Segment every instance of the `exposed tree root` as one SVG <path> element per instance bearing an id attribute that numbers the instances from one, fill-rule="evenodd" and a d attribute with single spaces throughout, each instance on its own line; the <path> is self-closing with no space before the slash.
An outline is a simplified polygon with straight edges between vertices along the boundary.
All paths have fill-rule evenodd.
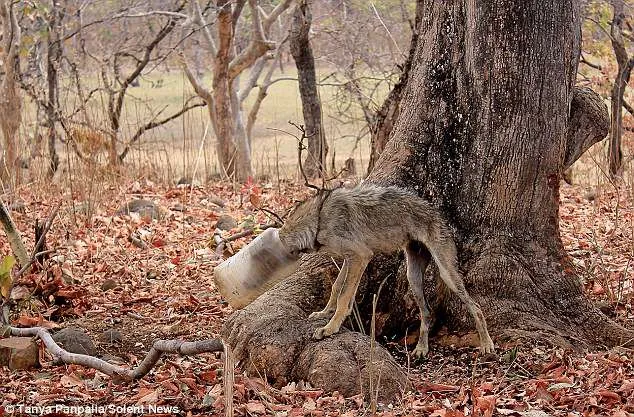
<path id="1" fill-rule="evenodd" d="M 71 353 L 60 347 L 53 339 L 48 331 L 43 327 L 23 328 L 10 327 L 11 334 L 15 336 L 35 336 L 40 338 L 53 357 L 66 364 L 77 364 L 98 370 L 112 377 L 118 382 L 139 379 L 146 375 L 155 365 L 164 353 L 175 353 L 183 355 L 192 355 L 201 353 L 223 351 L 223 345 L 221 339 L 210 339 L 193 342 L 187 342 L 179 340 L 156 340 L 150 351 L 139 365 L 131 370 L 114 365 L 93 356 Z"/>
<path id="2" fill-rule="evenodd" d="M 257 299 L 245 308 L 234 313 L 225 324 L 223 331 L 225 338 L 232 347 L 237 359 L 242 361 L 246 370 L 267 376 L 274 385 L 281 386 L 293 380 L 304 380 L 327 391 L 338 391 L 347 397 L 362 392 L 368 397 L 370 374 L 377 375 L 379 399 L 392 400 L 411 388 L 410 383 L 398 365 L 384 348 L 378 346 L 372 355 L 374 367 L 370 366 L 370 339 L 366 336 L 343 329 L 340 333 L 319 341 L 313 340 L 312 335 L 316 327 L 325 325 L 326 319 L 308 319 L 309 313 L 322 306 L 330 291 L 329 282 L 334 280 L 336 272 L 331 260 L 321 256 L 304 257 L 299 271 Z"/>

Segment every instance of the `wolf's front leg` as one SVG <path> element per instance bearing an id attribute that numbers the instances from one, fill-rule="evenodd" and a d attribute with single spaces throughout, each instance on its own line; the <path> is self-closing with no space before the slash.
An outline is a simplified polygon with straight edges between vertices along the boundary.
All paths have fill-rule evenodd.
<path id="1" fill-rule="evenodd" d="M 349 262 L 347 275 L 337 300 L 336 310 L 334 315 L 326 325 L 315 330 L 313 337 L 318 340 L 338 332 L 343 321 L 349 313 L 349 307 L 355 295 L 362 275 L 371 257 L 363 257 L 356 254 L 348 258 Z"/>
<path id="2" fill-rule="evenodd" d="M 348 262 L 345 258 L 342 266 L 337 277 L 332 286 L 330 297 L 327 304 L 323 310 L 314 312 L 310 314 L 309 318 L 331 318 L 335 311 L 337 306 L 337 300 L 341 292 L 345 282 L 348 271 Z"/>

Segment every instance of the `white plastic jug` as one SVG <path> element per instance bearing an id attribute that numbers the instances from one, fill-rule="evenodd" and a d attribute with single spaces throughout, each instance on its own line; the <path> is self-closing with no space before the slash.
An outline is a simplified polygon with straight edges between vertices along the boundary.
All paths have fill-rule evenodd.
<path id="1" fill-rule="evenodd" d="M 288 252 L 280 240 L 278 235 L 279 229 L 269 228 L 244 247 L 236 254 L 214 268 L 214 281 L 220 293 L 234 309 L 243 308 L 276 284 L 291 274 L 297 269 L 299 262 L 299 256 L 294 256 Z"/>

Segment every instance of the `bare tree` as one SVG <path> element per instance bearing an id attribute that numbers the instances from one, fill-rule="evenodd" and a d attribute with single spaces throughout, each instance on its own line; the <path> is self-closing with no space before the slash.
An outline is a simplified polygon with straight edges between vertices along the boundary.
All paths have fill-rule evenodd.
<path id="1" fill-rule="evenodd" d="M 4 140 L 4 157 L 0 156 L 0 180 L 5 181 L 13 180 L 18 185 L 20 181 L 20 176 L 17 133 L 22 119 L 22 98 L 17 80 L 19 76 L 19 57 L 21 38 L 21 30 L 16 17 L 14 7 L 15 2 L 11 0 L 2 0 L 0 7 L 0 17 L 2 21 L 2 50 L 0 56 L 3 64 L 4 74 L 0 88 L 0 114 L 0 126 Z"/>
<path id="2" fill-rule="evenodd" d="M 306 134 L 308 138 L 306 160 L 302 163 L 307 177 L 324 177 L 326 158 L 328 148 L 323 127 L 322 118 L 321 99 L 317 89 L 315 63 L 309 35 L 312 19 L 310 8 L 307 0 L 300 0 L 293 13 L 290 35 L 290 50 L 297 68 L 299 81 L 299 88 L 302 104 L 302 108 Z"/>
<path id="3" fill-rule="evenodd" d="M 612 2 L 613 12 L 613 18 L 611 24 L 610 37 L 618 68 L 616 77 L 614 81 L 611 93 L 611 127 L 609 137 L 608 157 L 609 161 L 609 171 L 612 176 L 617 176 L 621 174 L 623 156 L 622 155 L 621 143 L 623 126 L 622 117 L 624 102 L 624 95 L 634 64 L 634 57 L 629 56 L 624 38 L 623 26 L 626 22 L 626 15 L 624 11 L 624 0 L 615 0 Z"/>
<path id="4" fill-rule="evenodd" d="M 226 0 L 217 0 L 214 7 L 209 7 L 203 10 L 198 2 L 194 0 L 189 3 L 189 25 L 192 31 L 200 32 L 206 49 L 211 56 L 212 64 L 212 89 L 206 88 L 188 63 L 187 59 L 183 60 L 184 70 L 195 91 L 206 102 L 212 126 L 216 135 L 218 160 L 224 176 L 243 180 L 252 174 L 250 142 L 243 114 L 243 102 L 251 89 L 255 87 L 255 82 L 248 82 L 245 90 L 240 91 L 239 79 L 245 70 L 255 66 L 256 72 L 251 74 L 250 79 L 258 79 L 264 67 L 256 65 L 260 60 L 272 58 L 269 52 L 276 49 L 276 42 L 271 41 L 272 25 L 289 6 L 292 0 L 284 0 L 277 4 L 268 14 L 259 5 L 257 0 L 240 0 L 233 2 Z M 244 7 L 248 4 L 250 14 L 248 22 L 250 28 L 246 31 L 250 37 L 243 48 L 239 47 L 237 38 Z"/>

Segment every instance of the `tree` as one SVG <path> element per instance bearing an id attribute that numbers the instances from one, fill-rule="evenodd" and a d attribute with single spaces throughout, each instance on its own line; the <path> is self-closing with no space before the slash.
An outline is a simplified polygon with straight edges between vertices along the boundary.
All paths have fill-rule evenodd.
<path id="1" fill-rule="evenodd" d="M 223 176 L 243 180 L 252 175 L 250 138 L 243 117 L 243 104 L 250 90 L 254 88 L 264 66 L 257 64 L 275 57 L 269 53 L 282 43 L 271 41 L 272 26 L 289 6 L 292 0 L 282 0 L 267 14 L 257 0 L 239 0 L 235 2 L 224 0 L 217 0 L 214 7 L 207 7 L 203 10 L 197 0 L 189 2 L 189 17 L 188 21 L 191 33 L 200 32 L 212 62 L 212 89 L 206 88 L 185 59 L 183 61 L 184 70 L 195 91 L 206 102 L 212 126 L 216 135 L 218 160 Z M 255 68 L 242 90 L 240 84 L 240 75 L 249 68 Z M 250 37 L 242 49 L 238 44 L 240 33 L 248 33 Z M 242 17 L 244 7 L 248 3 L 249 19 Z M 249 119 L 255 120 L 255 114 L 250 114 Z M 250 28 L 246 30 L 243 26 L 249 24 Z M 272 83 L 269 76 L 268 86 Z"/>
<path id="2" fill-rule="evenodd" d="M 19 57 L 21 38 L 21 29 L 16 18 L 13 0 L 3 0 L 0 5 L 0 18 L 2 22 L 2 49 L 0 58 L 3 64 L 4 76 L 0 85 L 0 91 L 2 96 L 0 100 L 0 111 L 2 115 L 0 119 L 0 126 L 4 141 L 5 155 L 0 155 L 0 180 L 5 181 L 13 178 L 16 183 L 20 183 L 20 163 L 18 155 L 18 140 L 17 133 L 22 119 L 22 100 L 17 79 L 19 75 Z"/>
<path id="3" fill-rule="evenodd" d="M 558 233 L 558 192 L 561 175 L 588 147 L 605 137 L 608 129 L 608 113 L 599 96 L 589 89 L 574 88 L 580 51 L 580 2 L 559 2 L 492 0 L 476 2 L 454 0 L 439 2 L 418 2 L 419 35 L 413 50 L 412 65 L 395 128 L 368 181 L 380 185 L 394 185 L 411 189 L 440 207 L 455 230 L 460 265 L 470 294 L 482 307 L 493 335 L 536 338 L 567 346 L 586 347 L 633 345 L 634 332 L 611 321 L 587 300 Z M 307 314 L 323 306 L 329 294 L 329 286 L 336 274 L 331 260 L 319 254 L 305 257 L 299 271 L 229 318 L 223 331 L 238 359 L 246 359 L 245 368 L 267 374 L 278 385 L 297 379 L 346 394 L 359 393 L 359 379 L 367 384 L 374 368 L 381 367 L 381 393 L 385 396 L 395 395 L 408 383 L 383 349 L 375 353 L 384 362 L 369 364 L 368 339 L 355 332 L 344 332 L 321 341 L 311 340 L 312 331 L 326 321 L 307 320 Z M 387 280 L 377 306 L 377 335 L 402 335 L 413 314 L 402 299 L 408 291 L 402 262 L 398 256 L 380 256 L 370 264 L 356 297 L 367 320 L 373 295 L 383 280 Z M 462 304 L 437 283 L 434 270 L 426 275 L 429 304 L 437 323 L 461 330 L 474 328 Z"/>
<path id="4" fill-rule="evenodd" d="M 301 96 L 303 116 L 308 140 L 306 158 L 303 165 L 307 177 L 325 177 L 325 165 L 328 148 L 323 127 L 322 119 L 321 102 L 317 88 L 314 56 L 309 39 L 309 35 L 312 18 L 310 8 L 307 0 L 300 0 L 293 13 L 290 37 L 290 51 L 295 61 L 298 72 L 300 97 Z"/>
<path id="5" fill-rule="evenodd" d="M 615 0 L 612 5 L 613 7 L 613 16 L 610 33 L 612 45 L 617 64 L 617 73 L 612 87 L 611 96 L 611 126 L 609 138 L 608 156 L 609 164 L 609 171 L 612 176 L 617 176 L 621 174 L 622 157 L 621 143 L 623 123 L 622 122 L 622 117 L 624 102 L 624 93 L 630 78 L 631 72 L 634 67 L 634 57 L 629 57 L 624 39 L 623 28 L 626 19 L 623 0 Z"/>

